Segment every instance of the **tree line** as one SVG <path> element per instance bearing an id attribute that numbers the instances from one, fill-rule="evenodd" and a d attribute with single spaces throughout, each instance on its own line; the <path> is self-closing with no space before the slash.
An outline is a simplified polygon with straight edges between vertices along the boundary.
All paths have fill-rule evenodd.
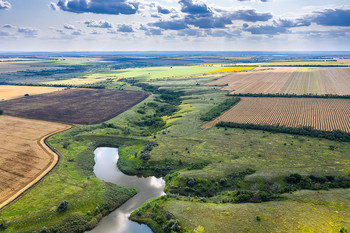
<path id="1" fill-rule="evenodd" d="M 230 98 L 232 99 L 227 99 L 218 105 L 214 107 L 209 111 L 206 113 L 202 115 L 201 114 L 200 120 L 205 121 L 209 121 L 213 120 L 218 117 L 224 112 L 228 110 L 238 103 L 241 99 L 239 98 Z"/>
<path id="2" fill-rule="evenodd" d="M 329 131 L 317 130 L 311 127 L 289 127 L 277 125 L 262 125 L 247 123 L 224 122 L 220 122 L 216 124 L 216 127 L 231 128 L 250 129 L 267 131 L 277 133 L 285 133 L 297 135 L 315 137 L 320 138 L 324 138 L 329 140 L 345 142 L 350 142 L 350 133 L 344 132 L 339 130 Z"/>

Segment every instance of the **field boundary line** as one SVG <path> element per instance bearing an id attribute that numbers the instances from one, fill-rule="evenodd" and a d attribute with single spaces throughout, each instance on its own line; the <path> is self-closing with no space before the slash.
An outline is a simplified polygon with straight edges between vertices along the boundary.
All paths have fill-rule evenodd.
<path id="1" fill-rule="evenodd" d="M 24 187 L 2 203 L 0 203 L 0 210 L 12 204 L 25 194 L 25 193 L 37 184 L 53 171 L 52 170 L 57 166 L 57 165 L 62 157 L 58 151 L 50 145 L 47 143 L 47 139 L 54 135 L 68 130 L 72 128 L 72 126 L 70 125 L 63 125 L 66 127 L 55 131 L 45 135 L 38 140 L 37 139 L 37 143 L 51 158 L 51 160 L 49 164 L 44 168 L 45 170 L 39 174 L 29 183 Z"/>

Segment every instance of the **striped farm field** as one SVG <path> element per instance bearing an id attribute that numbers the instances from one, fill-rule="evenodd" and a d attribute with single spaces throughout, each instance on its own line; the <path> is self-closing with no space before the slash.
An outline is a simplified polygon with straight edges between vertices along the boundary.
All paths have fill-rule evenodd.
<path id="1" fill-rule="evenodd" d="M 221 121 L 227 122 L 248 123 L 263 125 L 277 125 L 289 127 L 300 127 L 309 126 L 314 128 L 314 129 L 327 131 L 338 130 L 346 132 L 350 132 L 350 100 L 346 99 L 323 99 L 301 98 L 255 98 L 247 97 L 245 98 L 241 98 L 241 101 L 235 106 L 213 121 L 206 124 L 204 128 L 212 126 Z"/>
<path id="2" fill-rule="evenodd" d="M 261 69 L 245 72 L 239 72 L 231 74 L 217 80 L 208 83 L 205 85 L 227 85 L 222 90 L 229 90 L 234 92 L 232 93 L 278 93 L 287 81 L 291 75 L 296 69 L 292 67 L 278 67 L 280 68 Z"/>
<path id="3" fill-rule="evenodd" d="M 231 74 L 217 80 L 208 83 L 205 85 L 225 85 L 222 90 L 229 90 L 233 94 L 241 93 L 243 94 L 250 93 L 277 94 L 275 93 L 290 94 L 295 94 L 299 95 L 306 94 L 312 94 L 321 95 L 325 94 L 344 95 L 350 95 L 350 68 L 338 67 L 284 67 L 268 68 L 257 68 L 251 71 L 236 73 Z"/>

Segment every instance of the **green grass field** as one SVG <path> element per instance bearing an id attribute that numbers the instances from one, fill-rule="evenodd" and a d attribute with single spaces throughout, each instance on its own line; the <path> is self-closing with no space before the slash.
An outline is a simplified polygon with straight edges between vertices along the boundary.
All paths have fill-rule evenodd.
<path id="1" fill-rule="evenodd" d="M 163 210 L 169 212 L 177 218 L 185 229 L 192 230 L 199 226 L 204 226 L 204 232 L 295 232 L 340 232 L 341 227 L 350 228 L 350 194 L 349 190 L 333 190 L 331 191 L 303 191 L 297 192 L 292 195 L 286 195 L 290 199 L 283 201 L 276 201 L 261 203 L 227 204 L 201 203 L 197 202 L 172 200 L 165 202 L 162 206 Z"/>
<path id="2" fill-rule="evenodd" d="M 175 66 L 171 67 L 167 66 L 168 67 L 156 67 L 138 68 L 134 68 L 103 72 L 87 74 L 82 76 L 70 79 L 46 82 L 46 84 L 75 85 L 91 84 L 108 79 L 112 79 L 114 80 L 134 78 L 135 79 L 145 81 L 153 81 L 161 79 L 170 79 L 181 78 L 185 77 L 189 78 L 196 75 L 205 74 L 218 68 L 216 67 L 208 67 L 186 66 Z"/>

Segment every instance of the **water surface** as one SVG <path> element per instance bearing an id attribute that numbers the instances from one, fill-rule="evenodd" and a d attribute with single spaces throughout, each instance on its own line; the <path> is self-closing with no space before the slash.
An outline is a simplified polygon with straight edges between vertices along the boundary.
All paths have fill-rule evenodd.
<path id="1" fill-rule="evenodd" d="M 119 157 L 117 148 L 112 148 L 103 147 L 95 149 L 95 161 L 94 172 L 97 177 L 102 180 L 120 185 L 137 188 L 138 194 L 130 199 L 120 207 L 110 214 L 102 219 L 100 223 L 91 231 L 88 233 L 152 233 L 151 229 L 146 224 L 139 224 L 128 219 L 131 213 L 149 199 L 161 196 L 165 194 L 164 192 L 165 182 L 162 178 L 151 177 L 143 178 L 145 177 L 130 176 L 126 175 L 120 171 L 116 165 Z"/>

